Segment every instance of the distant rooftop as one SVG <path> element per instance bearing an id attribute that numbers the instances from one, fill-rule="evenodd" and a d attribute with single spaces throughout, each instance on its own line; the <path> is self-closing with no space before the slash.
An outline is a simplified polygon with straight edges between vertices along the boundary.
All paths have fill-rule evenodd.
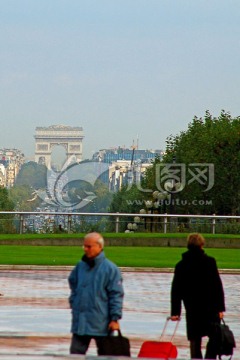
<path id="1" fill-rule="evenodd" d="M 46 127 L 36 127 L 36 131 L 41 130 L 60 130 L 64 131 L 75 130 L 81 131 L 84 129 L 81 127 L 74 127 L 66 125 L 62 125 L 60 124 L 58 125 L 53 125 Z"/>

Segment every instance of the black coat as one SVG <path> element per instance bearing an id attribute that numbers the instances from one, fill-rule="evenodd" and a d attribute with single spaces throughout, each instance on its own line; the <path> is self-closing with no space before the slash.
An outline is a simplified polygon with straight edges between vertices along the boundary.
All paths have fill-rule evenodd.
<path id="1" fill-rule="evenodd" d="M 177 263 L 172 283 L 171 296 L 171 315 L 181 315 L 181 302 L 183 301 L 186 312 L 187 336 L 189 340 L 208 335 L 209 333 L 211 323 L 219 319 L 218 313 L 225 311 L 224 293 L 222 283 L 218 271 L 215 259 L 212 257 L 206 255 L 203 250 L 199 248 L 195 248 L 187 251 L 182 256 L 182 260 Z"/>

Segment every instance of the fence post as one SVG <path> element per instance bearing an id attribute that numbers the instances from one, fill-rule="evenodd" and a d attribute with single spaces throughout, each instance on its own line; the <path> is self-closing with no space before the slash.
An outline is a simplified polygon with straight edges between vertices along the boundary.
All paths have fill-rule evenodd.
<path id="1" fill-rule="evenodd" d="M 68 215 L 67 229 L 68 235 L 71 231 L 71 222 L 72 220 L 71 215 Z"/>
<path id="2" fill-rule="evenodd" d="M 20 231 L 19 229 L 20 234 L 23 234 L 23 229 L 24 221 L 24 217 L 22 213 L 20 216 Z"/>
<path id="3" fill-rule="evenodd" d="M 214 218 L 212 218 L 212 234 L 215 234 L 216 232 L 216 219 Z M 213 214 L 214 217 L 216 214 Z"/>
<path id="4" fill-rule="evenodd" d="M 119 216 L 116 216 L 115 228 L 115 232 L 118 233 L 119 231 Z"/>
<path id="5" fill-rule="evenodd" d="M 164 216 L 164 234 L 168 233 L 167 232 L 167 216 Z"/>

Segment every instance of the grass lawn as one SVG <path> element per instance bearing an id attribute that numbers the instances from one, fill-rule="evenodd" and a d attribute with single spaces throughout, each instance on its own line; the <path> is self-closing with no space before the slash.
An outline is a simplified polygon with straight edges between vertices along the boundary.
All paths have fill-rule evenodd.
<path id="1" fill-rule="evenodd" d="M 71 246 L 28 246 L 0 245 L 0 264 L 5 265 L 68 265 L 72 266 L 76 264 L 84 253 L 81 247 Z M 161 268 L 174 267 L 177 261 L 181 260 L 181 254 L 187 250 L 183 248 L 147 247 L 105 247 L 105 253 L 107 257 L 121 267 L 150 267 Z M 240 269 L 240 249 L 217 249 L 209 248 L 204 251 L 209 255 L 214 256 L 220 269 Z"/>

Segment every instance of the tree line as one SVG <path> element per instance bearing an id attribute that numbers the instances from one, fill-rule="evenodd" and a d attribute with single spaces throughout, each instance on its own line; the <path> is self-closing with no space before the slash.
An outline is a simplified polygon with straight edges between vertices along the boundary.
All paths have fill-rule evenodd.
<path id="1" fill-rule="evenodd" d="M 95 191 L 96 199 L 91 203 L 87 204 L 84 211 L 93 212 L 117 212 L 138 213 L 142 207 L 146 207 L 145 201 L 152 200 L 153 192 L 166 193 L 166 198 L 160 200 L 156 211 L 180 214 L 195 214 L 240 215 L 240 117 L 232 117 L 229 113 L 222 110 L 218 118 L 206 111 L 205 116 L 199 118 L 195 116 L 188 126 L 187 130 L 183 131 L 176 135 L 170 135 L 166 140 L 166 151 L 162 158 L 157 157 L 146 171 L 140 183 L 131 186 L 127 185 L 123 186 L 121 190 L 113 194 L 109 192 L 106 184 L 98 180 L 94 186 L 84 183 L 76 183 L 71 185 L 69 193 L 71 197 L 82 196 L 82 191 Z M 34 189 L 44 189 L 46 185 L 46 174 L 47 170 L 45 166 L 31 162 L 23 165 L 17 177 L 15 186 L 10 189 L 0 188 L 0 210 L 11 210 L 32 211 L 40 204 L 41 198 L 33 202 L 28 201 L 32 196 Z"/>
<path id="2" fill-rule="evenodd" d="M 162 159 L 156 157 L 151 166 L 146 172 L 140 186 L 125 187 L 115 194 L 111 206 L 111 211 L 138 213 L 144 205 L 144 201 L 152 199 L 152 194 L 157 191 L 167 193 L 166 199 L 161 201 L 157 211 L 180 214 L 225 215 L 240 215 L 240 117 L 233 118 L 229 113 L 223 110 L 219 117 L 213 117 L 208 110 L 203 118 L 196 117 L 190 122 L 186 131 L 182 131 L 176 135 L 170 135 L 166 140 L 166 151 Z M 172 171 L 172 176 L 166 181 L 167 170 Z M 180 187 L 174 190 L 174 186 Z M 169 187 L 166 189 L 166 182 Z M 182 171 L 182 176 L 178 175 Z M 165 165 L 165 174 L 163 171 Z"/>

